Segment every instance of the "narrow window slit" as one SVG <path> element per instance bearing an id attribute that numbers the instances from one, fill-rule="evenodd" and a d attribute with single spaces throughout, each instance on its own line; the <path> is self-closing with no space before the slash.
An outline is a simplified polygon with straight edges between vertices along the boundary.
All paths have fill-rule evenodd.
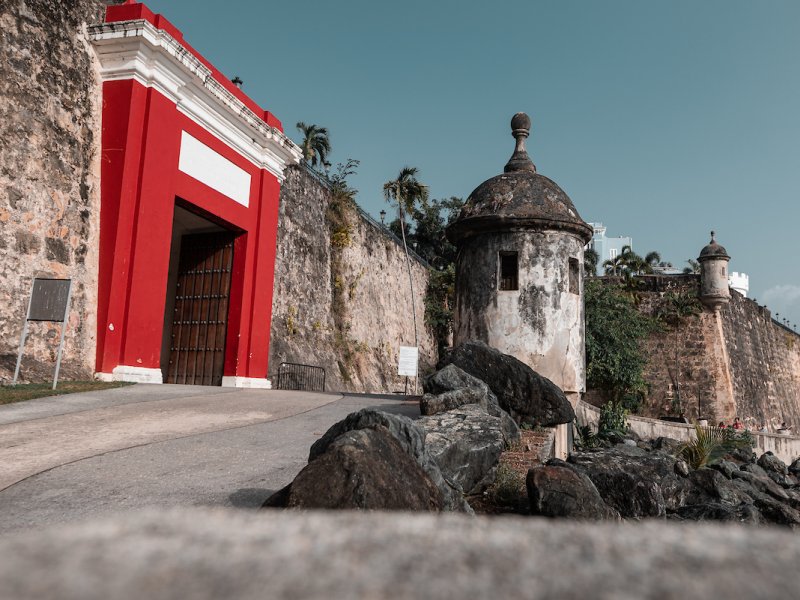
<path id="1" fill-rule="evenodd" d="M 513 252 L 501 251 L 499 255 L 500 278 L 499 279 L 499 290 L 506 291 L 518 290 L 518 252 Z"/>

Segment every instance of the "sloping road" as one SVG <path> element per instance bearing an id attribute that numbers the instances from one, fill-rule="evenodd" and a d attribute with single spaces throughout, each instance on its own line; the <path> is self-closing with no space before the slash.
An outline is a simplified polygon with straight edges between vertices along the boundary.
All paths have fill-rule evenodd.
<path id="1" fill-rule="evenodd" d="M 287 484 L 306 463 L 309 447 L 329 426 L 354 411 L 369 405 L 414 416 L 419 414 L 417 404 L 401 400 L 297 392 L 225 389 L 194 386 L 138 386 L 52 398 L 0 407 L 0 532 L 150 506 L 182 506 L 191 505 L 257 507 L 273 491 Z"/>

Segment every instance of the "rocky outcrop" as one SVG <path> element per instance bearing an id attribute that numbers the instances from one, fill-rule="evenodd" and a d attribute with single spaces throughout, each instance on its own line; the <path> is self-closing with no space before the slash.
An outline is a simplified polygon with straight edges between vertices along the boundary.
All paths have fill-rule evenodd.
<path id="1" fill-rule="evenodd" d="M 550 426 L 573 421 L 575 414 L 563 391 L 548 379 L 539 375 L 529 367 L 514 357 L 502 353 L 481 342 L 469 341 L 457 347 L 443 360 L 444 364 L 453 364 L 469 374 L 485 382 L 498 400 L 500 407 L 511 415 L 517 422 L 543 426 Z"/>
<path id="2" fill-rule="evenodd" d="M 315 509 L 418 510 L 440 511 L 443 506 L 442 492 L 431 480 L 427 474 L 386 427 L 378 427 L 349 431 L 341 435 L 303 469 L 294 480 L 289 488 L 282 492 L 282 505 L 288 508 Z"/>
<path id="3" fill-rule="evenodd" d="M 438 464 L 431 456 L 426 447 L 426 434 L 424 430 L 407 417 L 387 413 L 367 408 L 352 414 L 335 424 L 311 447 L 309 455 L 309 466 L 328 452 L 329 448 L 350 432 L 380 428 L 384 429 L 393 437 L 405 454 L 412 458 L 427 475 L 441 493 L 442 510 L 473 512 L 464 499 L 462 487 L 444 477 Z M 287 507 L 293 483 L 283 490 L 279 491 L 265 502 L 265 507 Z M 342 443 L 347 443 L 350 438 L 345 438 Z M 345 456 L 340 451 L 336 456 Z"/>
<path id="4" fill-rule="evenodd" d="M 505 412 L 500 416 L 491 416 L 478 404 L 471 404 L 433 416 L 423 417 L 416 422 L 425 432 L 425 446 L 431 457 L 438 465 L 447 480 L 457 485 L 468 495 L 481 493 L 494 482 L 495 476 L 501 453 L 520 438 L 519 430 L 511 418 Z"/>
<path id="5" fill-rule="evenodd" d="M 660 449 L 673 445 L 660 440 L 640 443 L 636 446 L 621 444 L 603 450 L 572 453 L 567 464 L 553 459 L 547 463 L 547 468 L 570 468 L 590 481 L 606 506 L 618 512 L 621 517 L 634 519 L 656 517 L 680 520 L 716 520 L 754 524 L 762 523 L 795 527 L 800 526 L 800 483 L 775 456 L 762 455 L 756 463 L 739 461 L 730 453 L 727 458 L 710 466 L 687 471 L 684 461 Z M 543 471 L 529 471 L 529 499 L 533 514 L 579 518 L 607 518 L 600 512 L 589 490 L 574 477 L 557 470 Z M 570 499 L 578 497 L 581 492 L 592 507 L 588 512 L 600 516 L 593 516 Z M 562 490 L 568 490 L 567 495 L 558 502 L 541 499 L 558 498 Z M 782 483 L 774 481 L 777 476 Z"/>
<path id="6" fill-rule="evenodd" d="M 619 513 L 607 505 L 590 479 L 573 467 L 561 461 L 554 460 L 550 464 L 530 469 L 526 479 L 526 484 L 531 514 L 550 517 L 568 517 L 577 519 L 596 520 L 619 519 Z"/>
<path id="7" fill-rule="evenodd" d="M 425 394 L 420 402 L 420 410 L 423 415 L 432 415 L 457 408 L 466 404 L 478 404 L 492 416 L 500 416 L 502 412 L 496 397 L 485 382 L 470 375 L 456 366 L 451 364 L 433 374 L 425 380 L 424 385 Z"/>

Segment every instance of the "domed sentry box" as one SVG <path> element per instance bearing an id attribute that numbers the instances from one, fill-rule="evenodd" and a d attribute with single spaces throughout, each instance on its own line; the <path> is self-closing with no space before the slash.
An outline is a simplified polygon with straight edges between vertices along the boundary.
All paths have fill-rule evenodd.
<path id="1" fill-rule="evenodd" d="M 592 235 L 592 228 L 581 218 L 567 194 L 553 181 L 538 173 L 524 146 L 532 123 L 524 112 L 512 117 L 511 125 L 516 147 L 502 174 L 485 181 L 471 193 L 457 220 L 447 229 L 447 236 L 458 248 L 456 271 L 456 304 L 454 320 L 454 341 L 456 345 L 469 340 L 479 340 L 517 358 L 561 387 L 574 405 L 585 387 L 584 317 L 583 302 L 583 252 Z"/>
<path id="2" fill-rule="evenodd" d="M 721 307 L 730 301 L 730 295 L 728 271 L 728 264 L 730 257 L 724 247 L 715 241 L 715 231 L 711 231 L 711 242 L 702 249 L 697 260 L 700 264 L 700 300 L 706 307 L 713 311 L 719 311 Z"/>

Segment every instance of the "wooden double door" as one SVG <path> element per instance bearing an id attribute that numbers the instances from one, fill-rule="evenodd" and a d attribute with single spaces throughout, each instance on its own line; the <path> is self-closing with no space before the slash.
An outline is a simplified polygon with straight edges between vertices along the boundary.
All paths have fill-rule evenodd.
<path id="1" fill-rule="evenodd" d="M 172 321 L 169 360 L 166 378 L 166 383 L 204 385 L 221 385 L 223 375 L 229 303 L 233 262 L 234 234 L 220 233 L 183 235 L 181 244 L 174 309 Z"/>

